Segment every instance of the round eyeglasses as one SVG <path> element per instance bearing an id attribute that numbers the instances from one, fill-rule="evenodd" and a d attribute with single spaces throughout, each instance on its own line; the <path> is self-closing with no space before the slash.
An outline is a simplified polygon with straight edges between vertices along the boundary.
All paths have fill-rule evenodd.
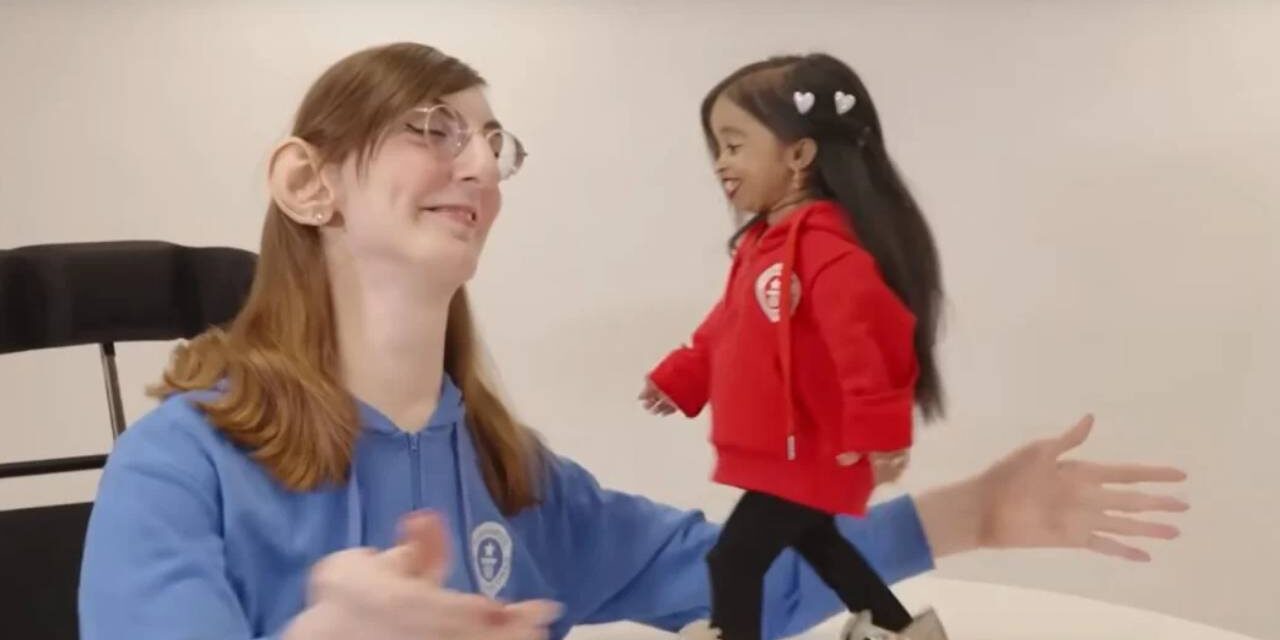
<path id="1" fill-rule="evenodd" d="M 500 180 L 505 180 L 516 174 L 522 166 L 527 155 L 524 145 L 514 135 L 495 124 L 478 132 L 472 129 L 463 116 L 455 109 L 443 103 L 413 109 L 409 125 L 411 129 L 422 136 L 430 147 L 440 153 L 446 159 L 451 160 L 459 155 L 477 133 L 483 136 L 497 162 Z"/>

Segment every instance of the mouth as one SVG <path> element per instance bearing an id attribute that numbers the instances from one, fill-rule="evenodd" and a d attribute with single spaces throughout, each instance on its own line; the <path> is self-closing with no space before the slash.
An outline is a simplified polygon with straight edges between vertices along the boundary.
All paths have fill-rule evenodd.
<path id="1" fill-rule="evenodd" d="M 438 205 L 440 206 L 425 207 L 423 211 L 430 214 L 442 216 L 459 224 L 469 228 L 474 228 L 478 221 L 477 211 L 472 207 L 464 205 Z"/>
<path id="2" fill-rule="evenodd" d="M 741 182 L 740 180 L 731 178 L 722 179 L 722 187 L 727 197 L 732 198 L 740 186 Z"/>

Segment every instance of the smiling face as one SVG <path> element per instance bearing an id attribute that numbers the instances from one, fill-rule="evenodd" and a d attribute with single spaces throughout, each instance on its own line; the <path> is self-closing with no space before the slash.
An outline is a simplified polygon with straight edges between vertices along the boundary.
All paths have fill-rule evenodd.
<path id="1" fill-rule="evenodd" d="M 358 268 L 360 264 L 400 267 L 448 285 L 460 285 L 474 274 L 483 245 L 501 206 L 498 161 L 484 133 L 499 127 L 479 86 L 448 95 L 438 101 L 460 114 L 471 134 L 456 156 L 432 140 L 441 133 L 424 128 L 421 110 L 413 110 L 393 121 L 362 167 L 357 153 L 325 169 L 334 188 L 334 210 L 341 215 L 341 224 L 325 230 L 325 244 L 348 255 Z"/>
<path id="2" fill-rule="evenodd" d="M 722 95 L 712 105 L 709 117 L 710 132 L 714 143 L 714 168 L 726 195 L 738 211 L 756 213 L 773 210 L 793 197 L 796 190 L 796 146 L 786 144 L 761 122 L 726 96 Z"/>

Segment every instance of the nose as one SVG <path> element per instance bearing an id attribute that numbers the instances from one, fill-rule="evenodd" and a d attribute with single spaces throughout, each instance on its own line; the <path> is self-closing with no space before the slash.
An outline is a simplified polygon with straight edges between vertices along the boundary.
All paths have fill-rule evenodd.
<path id="1" fill-rule="evenodd" d="M 471 181 L 489 181 L 496 182 L 498 177 L 497 159 L 491 150 L 488 140 L 483 133 L 477 132 L 469 138 L 466 144 L 459 152 L 453 161 L 455 177 L 462 180 Z"/>
<path id="2" fill-rule="evenodd" d="M 723 173 L 727 170 L 727 164 L 724 153 L 717 153 L 714 159 L 713 167 L 718 177 L 723 177 Z"/>

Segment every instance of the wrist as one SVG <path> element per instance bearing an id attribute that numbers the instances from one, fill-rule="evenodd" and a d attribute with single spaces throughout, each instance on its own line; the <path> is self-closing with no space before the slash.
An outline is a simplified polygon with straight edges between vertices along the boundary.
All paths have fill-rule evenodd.
<path id="1" fill-rule="evenodd" d="M 915 499 L 917 509 L 927 541 L 935 559 L 974 550 L 985 546 L 986 515 L 989 510 L 987 486 L 980 475 L 927 491 Z"/>

